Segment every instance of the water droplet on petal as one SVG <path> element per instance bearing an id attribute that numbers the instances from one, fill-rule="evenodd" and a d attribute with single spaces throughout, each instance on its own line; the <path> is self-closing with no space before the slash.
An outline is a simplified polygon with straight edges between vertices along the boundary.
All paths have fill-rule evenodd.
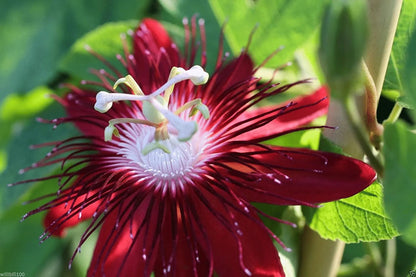
<path id="1" fill-rule="evenodd" d="M 251 276 L 252 276 L 252 275 L 251 271 L 246 268 L 245 267 L 244 271 L 246 275 Z"/>

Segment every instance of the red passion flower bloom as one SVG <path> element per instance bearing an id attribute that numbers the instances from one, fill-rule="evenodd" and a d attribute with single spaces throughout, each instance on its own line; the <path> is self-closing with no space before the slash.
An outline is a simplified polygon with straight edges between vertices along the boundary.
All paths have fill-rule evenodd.
<path id="1" fill-rule="evenodd" d="M 131 53 L 124 38 L 125 54 L 117 56 L 129 75 L 121 73 L 95 52 L 87 49 L 94 55 L 103 61 L 110 70 L 93 71 L 101 82 L 84 82 L 101 86 L 103 90 L 99 92 L 69 85 L 69 92 L 61 98 L 55 97 L 65 108 L 68 116 L 48 121 L 54 124 L 69 122 L 75 124 L 82 134 L 62 141 L 41 145 L 54 147 L 44 158 L 30 168 L 61 164 L 62 173 L 20 183 L 56 178 L 60 188 L 51 201 L 28 213 L 24 217 L 47 210 L 43 240 L 51 236 L 63 236 L 65 229 L 87 219 L 92 220 L 80 240 L 79 247 L 100 227 L 100 232 L 87 276 L 149 276 L 153 271 L 156 276 L 212 276 L 214 272 L 220 276 L 285 276 L 273 239 L 283 245 L 277 237 L 261 221 L 260 216 L 269 216 L 250 203 L 258 202 L 279 205 L 313 205 L 351 196 L 361 191 L 374 181 L 376 175 L 373 169 L 361 161 L 331 153 L 267 145 L 261 142 L 292 132 L 306 129 L 305 124 L 327 112 L 326 90 L 322 88 L 310 95 L 281 105 L 256 108 L 259 102 L 271 96 L 279 94 L 304 81 L 281 86 L 261 81 L 253 75 L 257 70 L 246 51 L 229 61 L 220 44 L 215 70 L 210 77 L 204 70 L 206 63 L 204 21 L 185 21 L 185 49 L 182 55 L 160 23 L 146 18 L 136 30 L 131 32 L 133 45 Z M 196 38 L 199 24 L 200 39 Z"/>

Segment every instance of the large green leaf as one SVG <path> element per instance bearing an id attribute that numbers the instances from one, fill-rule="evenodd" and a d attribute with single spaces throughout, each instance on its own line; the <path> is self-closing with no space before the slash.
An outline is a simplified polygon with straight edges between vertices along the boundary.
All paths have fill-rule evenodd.
<path id="1" fill-rule="evenodd" d="M 405 92 L 405 98 L 408 104 L 410 104 L 413 109 L 416 109 L 416 77 L 415 79 L 416 73 L 416 29 L 412 33 L 407 49 L 406 54 L 406 61 L 404 66 L 403 81 L 403 85 Z M 414 118 L 416 122 L 416 114 L 414 110 L 413 112 Z"/>
<path id="2" fill-rule="evenodd" d="M 136 18 L 142 14 L 151 0 L 136 1 L 126 0 L 91 0 L 87 2 L 82 0 L 61 1 L 45 0 L 22 0 L 18 1 L 2 0 L 0 6 L 0 35 L 1 39 L 0 50 L 0 103 L 8 93 L 25 92 L 39 85 L 49 81 L 55 76 L 58 62 L 71 45 L 80 35 L 105 22 L 110 21 Z"/>
<path id="3" fill-rule="evenodd" d="M 403 239 L 415 246 L 416 246 L 416 215 L 414 211 L 416 186 L 416 172 L 415 168 L 416 162 L 416 134 L 408 130 L 406 125 L 400 121 L 394 124 L 385 125 L 385 138 L 383 151 L 385 156 L 385 165 L 386 165 L 384 182 L 385 188 L 385 195 L 386 209 L 401 233 L 403 234 Z"/>
<path id="4" fill-rule="evenodd" d="M 42 224 L 42 214 L 38 214 L 28 218 L 22 222 L 19 221 L 25 213 L 37 207 L 40 203 L 34 203 L 22 205 L 23 202 L 51 192 L 55 186 L 46 186 L 43 184 L 38 184 L 30 189 L 24 194 L 20 196 L 18 202 L 13 205 L 5 212 L 0 214 L 0 235 L 2 238 L 0 241 L 0 264 L 1 272 L 24 272 L 26 276 L 58 276 L 62 274 L 62 268 L 67 268 L 61 258 L 63 254 L 64 242 L 60 240 L 50 239 L 41 244 L 39 242 L 39 237 L 44 231 Z"/>
<path id="5" fill-rule="evenodd" d="M 283 64 L 294 59 L 294 52 L 305 44 L 310 37 L 315 33 L 321 21 L 321 16 L 324 6 L 329 1 L 299 0 L 282 0 L 270 1 L 262 0 L 256 1 L 234 0 L 209 0 L 211 6 L 219 22 L 223 22 L 227 21 L 225 32 L 227 40 L 231 48 L 234 53 L 239 53 L 243 47 L 247 46 L 249 33 L 258 23 L 258 28 L 253 37 L 249 50 L 255 61 L 258 63 L 262 62 L 266 57 L 281 46 L 286 48 L 274 58 L 268 65 L 275 66 Z"/>
<path id="6" fill-rule="evenodd" d="M 123 48 L 122 41 L 120 37 L 121 34 L 126 34 L 129 29 L 135 29 L 138 23 L 136 20 L 135 20 L 112 23 L 107 23 L 88 33 L 76 41 L 69 51 L 62 60 L 59 66 L 60 70 L 74 77 L 81 79 L 90 79 L 93 77 L 89 71 L 90 69 L 94 69 L 98 70 L 103 68 L 109 70 L 102 62 L 85 49 L 87 45 L 89 47 L 95 52 L 106 59 L 111 64 L 124 74 L 126 71 L 116 57 L 117 54 L 123 54 Z M 127 35 L 126 39 L 130 37 Z"/>
<path id="7" fill-rule="evenodd" d="M 403 68 L 406 61 L 406 50 L 408 46 L 410 36 L 416 25 L 416 0 L 407 0 L 403 1 L 403 5 L 401 11 L 397 29 L 395 35 L 394 41 L 387 71 L 385 79 L 383 86 L 383 90 L 390 90 L 398 91 L 401 95 L 403 92 L 403 86 L 402 81 Z"/>
<path id="8" fill-rule="evenodd" d="M 68 124 L 64 124 L 55 129 L 49 124 L 38 123 L 34 118 L 30 118 L 17 121 L 13 123 L 13 131 L 12 138 L 6 148 L 7 152 L 7 164 L 5 169 L 0 175 L 0 211 L 12 205 L 30 186 L 25 184 L 12 187 L 7 187 L 8 184 L 27 179 L 43 177 L 51 173 L 57 166 L 53 166 L 32 170 L 27 172 L 23 175 L 19 175 L 19 170 L 27 167 L 43 158 L 50 149 L 43 148 L 39 149 L 30 149 L 30 146 L 51 141 L 57 141 L 68 138 L 76 132 L 74 127 Z M 63 109 L 59 104 L 54 103 L 37 115 L 46 119 L 54 119 L 63 116 Z"/>
<path id="9" fill-rule="evenodd" d="M 390 239 L 398 235 L 396 230 L 391 221 L 386 214 L 383 207 L 383 198 L 382 187 L 379 183 L 374 183 L 364 191 L 352 197 L 328 203 L 323 204 L 323 207 L 317 209 L 310 222 L 310 227 L 316 231 L 324 238 L 334 240 L 338 239 L 350 243 L 356 243 L 362 241 L 368 242 L 371 241 L 377 241 L 385 239 Z"/>
<path id="10" fill-rule="evenodd" d="M 208 1 L 180 0 L 159 0 L 165 12 L 162 16 L 162 18 L 169 22 L 174 22 L 171 25 L 165 24 L 170 34 L 174 37 L 175 41 L 179 46 L 183 47 L 183 19 L 186 18 L 190 21 L 194 16 L 197 19 L 203 19 L 205 22 L 206 41 L 208 70 L 212 72 L 215 65 L 219 47 L 220 26 L 224 25 L 224 21 L 218 21 L 214 14 Z M 228 50 L 228 46 L 225 41 L 225 49 Z M 178 28 L 173 28 L 175 23 Z"/>

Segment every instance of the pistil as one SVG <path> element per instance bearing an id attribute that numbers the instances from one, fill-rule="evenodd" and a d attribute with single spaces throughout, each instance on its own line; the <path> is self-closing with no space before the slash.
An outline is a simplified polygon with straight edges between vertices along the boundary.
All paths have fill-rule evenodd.
<path id="1" fill-rule="evenodd" d="M 119 132 L 114 125 L 121 123 L 133 123 L 147 125 L 155 128 L 154 141 L 150 143 L 143 150 L 144 155 L 155 149 L 162 149 L 164 152 L 169 153 L 169 149 L 159 142 L 169 138 L 168 124 L 176 130 L 174 133 L 179 141 L 185 142 L 190 140 L 197 131 L 199 125 L 194 121 L 187 121 L 178 116 L 186 110 L 191 109 L 189 115 L 193 116 L 199 111 L 205 119 L 209 119 L 209 110 L 207 106 L 202 103 L 201 99 L 195 99 L 186 103 L 173 112 L 168 109 L 170 97 L 174 90 L 174 85 L 179 82 L 186 80 L 190 80 L 195 85 L 201 85 L 206 83 L 209 77 L 208 73 L 204 71 L 202 67 L 196 65 L 188 70 L 178 67 L 172 67 L 168 81 L 159 88 L 150 94 L 145 95 L 140 87 L 132 76 L 128 75 L 117 80 L 114 85 L 114 90 L 121 84 L 125 84 L 132 90 L 133 94 L 115 93 L 110 93 L 105 91 L 101 91 L 97 94 L 94 108 L 99 112 L 104 113 L 111 109 L 113 102 L 122 101 L 141 101 L 144 119 L 130 118 L 119 118 L 110 120 L 104 135 L 105 141 L 111 140 L 113 135 L 119 136 Z"/>

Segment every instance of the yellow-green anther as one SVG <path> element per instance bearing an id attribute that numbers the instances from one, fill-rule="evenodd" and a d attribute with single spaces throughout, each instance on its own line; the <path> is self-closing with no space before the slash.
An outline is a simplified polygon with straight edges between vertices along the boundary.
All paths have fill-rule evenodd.
<path id="1" fill-rule="evenodd" d="M 200 111 L 204 118 L 207 119 L 210 117 L 210 113 L 208 107 L 202 103 L 201 99 L 198 98 L 186 103 L 182 106 L 178 108 L 175 112 L 177 115 L 181 113 L 187 109 L 191 108 L 190 115 L 190 116 L 194 116 L 198 111 Z"/>
<path id="2" fill-rule="evenodd" d="M 132 89 L 133 93 L 137 95 L 144 95 L 144 94 L 140 87 L 131 75 L 128 75 L 123 78 L 118 79 L 115 83 L 113 87 L 113 89 L 116 89 L 118 85 L 123 84 L 125 84 Z"/>
<path id="3" fill-rule="evenodd" d="M 115 135 L 113 136 L 119 137 L 120 135 L 118 130 L 114 125 L 110 124 L 105 128 L 104 133 L 104 139 L 105 141 L 109 141 L 112 140 L 112 136 Z"/>
<path id="4" fill-rule="evenodd" d="M 174 77 L 186 71 L 182 68 L 178 67 L 172 67 L 171 71 L 170 72 L 168 80 L 170 80 Z M 166 89 L 163 96 L 166 103 L 170 102 L 169 101 L 170 95 L 172 94 L 174 87 L 174 85 L 172 85 Z"/>
<path id="5" fill-rule="evenodd" d="M 142 154 L 145 155 L 146 155 L 152 151 L 156 149 L 160 149 L 164 151 L 165 153 L 169 154 L 170 152 L 170 151 L 166 146 L 162 144 L 158 141 L 154 141 L 154 142 L 147 144 L 142 150 Z"/>
<path id="6" fill-rule="evenodd" d="M 197 104 L 192 108 L 192 109 L 190 113 L 191 116 L 195 115 L 197 112 L 197 111 L 201 112 L 201 113 L 205 119 L 208 119 L 210 117 L 210 113 L 208 107 L 201 102 Z"/>
<path id="7" fill-rule="evenodd" d="M 116 93 L 111 93 L 102 91 L 97 94 L 94 108 L 98 111 L 104 113 L 108 111 L 112 106 L 113 102 L 122 101 L 141 101 L 143 115 L 146 119 L 124 118 L 117 118 L 109 121 L 109 125 L 105 128 L 104 135 L 105 142 L 111 140 L 113 135 L 118 136 L 120 135 L 115 125 L 121 123 L 134 123 L 147 125 L 155 128 L 155 132 L 154 141 L 145 146 L 142 152 L 145 155 L 151 151 L 158 148 L 169 154 L 170 152 L 166 146 L 159 142 L 169 139 L 170 134 L 175 135 L 179 141 L 189 141 L 198 130 L 198 124 L 194 121 L 187 121 L 177 115 L 186 110 L 191 109 L 189 114 L 193 115 L 199 110 L 205 119 L 209 118 L 209 111 L 207 106 L 202 103 L 200 99 L 192 100 L 181 107 L 174 112 L 170 111 L 168 105 L 170 96 L 176 83 L 186 80 L 190 80 L 193 84 L 198 85 L 205 84 L 208 80 L 209 76 L 201 66 L 194 66 L 187 70 L 179 67 L 173 67 L 170 73 L 168 81 L 150 94 L 146 95 L 144 94 L 134 79 L 129 75 L 117 80 L 114 85 L 115 90 L 119 84 L 124 84 L 133 90 L 134 94 Z"/>

